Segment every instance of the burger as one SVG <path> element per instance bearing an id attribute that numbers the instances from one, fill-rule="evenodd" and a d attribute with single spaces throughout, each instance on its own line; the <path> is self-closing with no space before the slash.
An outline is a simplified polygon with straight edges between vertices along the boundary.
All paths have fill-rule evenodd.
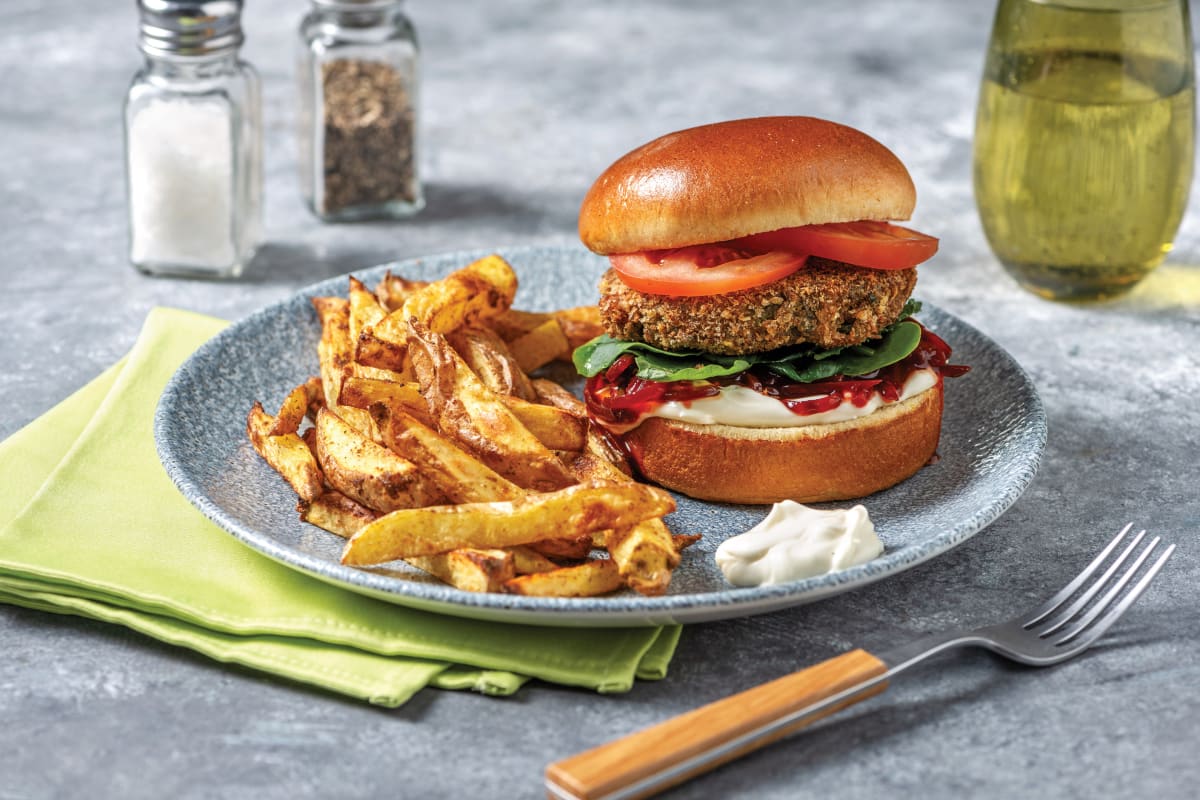
<path id="1" fill-rule="evenodd" d="M 668 134 L 638 148 L 613 163 L 588 190 L 579 215 L 579 237 L 590 250 L 609 257 L 611 267 L 600 280 L 600 314 L 606 333 L 575 350 L 575 366 L 586 379 L 584 394 L 590 417 L 619 443 L 644 478 L 699 499 L 737 503 L 818 502 L 862 497 L 905 480 L 936 457 L 943 406 L 943 379 L 967 371 L 949 363 L 951 348 L 912 317 L 920 304 L 910 299 L 917 279 L 916 266 L 936 254 L 938 239 L 892 223 L 909 219 L 915 204 L 915 186 L 901 161 L 881 143 L 854 128 L 811 117 L 767 117 L 720 122 Z"/>

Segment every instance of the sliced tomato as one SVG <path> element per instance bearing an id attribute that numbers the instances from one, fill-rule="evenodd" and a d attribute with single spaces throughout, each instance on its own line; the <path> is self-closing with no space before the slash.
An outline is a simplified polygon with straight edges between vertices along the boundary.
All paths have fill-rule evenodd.
<path id="1" fill-rule="evenodd" d="M 779 251 L 757 255 L 717 245 L 703 245 L 664 251 L 652 251 L 609 256 L 611 264 L 626 285 L 639 292 L 672 296 L 701 296 L 727 293 L 764 285 L 781 279 L 801 268 L 807 257 L 801 254 Z"/>
<path id="2" fill-rule="evenodd" d="M 874 221 L 852 222 L 814 225 L 788 228 L 749 236 L 726 243 L 732 246 L 760 252 L 783 250 L 811 255 L 874 269 L 891 270 L 912 268 L 933 256 L 938 250 L 938 239 L 910 229 L 884 222 Z"/>

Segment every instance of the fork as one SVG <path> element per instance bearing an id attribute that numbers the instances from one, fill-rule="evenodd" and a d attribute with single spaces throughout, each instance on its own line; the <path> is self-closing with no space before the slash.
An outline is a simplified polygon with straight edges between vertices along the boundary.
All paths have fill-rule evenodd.
<path id="1" fill-rule="evenodd" d="M 1174 543 L 1165 548 L 1148 568 L 1142 569 L 1161 540 L 1157 536 L 1142 548 L 1145 530 L 1131 536 L 1120 555 L 1104 566 L 1132 528 L 1131 523 L 1109 542 L 1088 566 L 1048 601 L 1009 621 L 968 631 L 932 635 L 877 656 L 859 648 L 547 766 L 544 783 L 550 797 L 566 800 L 622 800 L 647 797 L 779 739 L 811 723 L 883 691 L 891 678 L 933 655 L 962 646 L 981 646 L 1008 659 L 1032 666 L 1046 666 L 1062 662 L 1084 651 L 1111 627 L 1153 580 L 1175 549 Z M 1142 576 L 1129 586 L 1140 570 Z"/>

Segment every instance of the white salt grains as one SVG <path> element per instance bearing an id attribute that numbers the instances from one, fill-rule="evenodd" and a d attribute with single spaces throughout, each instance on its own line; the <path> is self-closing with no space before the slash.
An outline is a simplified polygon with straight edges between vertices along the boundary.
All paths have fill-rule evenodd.
<path id="1" fill-rule="evenodd" d="M 235 182 L 231 107 L 221 99 L 153 99 L 134 113 L 128 128 L 131 235 L 131 260 L 137 264 L 167 264 L 201 271 L 235 264 L 237 256 L 234 210 Z"/>

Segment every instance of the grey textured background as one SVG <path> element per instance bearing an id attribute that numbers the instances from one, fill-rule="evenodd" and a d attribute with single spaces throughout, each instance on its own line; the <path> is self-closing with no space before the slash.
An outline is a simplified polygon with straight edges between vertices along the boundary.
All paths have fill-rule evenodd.
<path id="1" fill-rule="evenodd" d="M 464 248 L 571 242 L 577 205 L 593 177 L 619 154 L 665 131 L 724 118 L 777 113 L 813 113 L 858 126 L 889 144 L 910 167 L 920 195 L 914 226 L 942 237 L 942 253 L 923 270 L 918 293 L 990 334 L 1030 371 L 1048 408 L 1051 440 L 1032 490 L 1001 520 L 951 554 L 866 589 L 795 611 L 686 629 L 669 678 L 614 697 L 534 684 L 508 700 L 431 690 L 398 711 L 384 711 L 214 663 L 116 627 L 5 607 L 0 615 L 0 797 L 537 797 L 544 763 L 855 646 L 881 649 L 927 632 L 1016 611 L 1073 573 L 1097 543 L 1130 518 L 1181 543 L 1166 573 L 1104 644 L 1078 660 L 1044 672 L 1019 669 L 977 652 L 949 656 L 903 678 L 884 696 L 675 792 L 674 797 L 1193 797 L 1200 778 L 1198 571 L 1200 394 L 1200 209 L 1193 203 L 1171 259 L 1130 296 L 1105 305 L 1057 306 L 1025 294 L 1003 275 L 982 239 L 970 192 L 970 154 L 974 103 L 993 4 L 979 0 L 771 3 L 606 2 L 576 3 L 413 2 L 409 8 L 424 43 L 423 162 L 429 200 L 427 212 L 407 223 L 320 226 L 302 208 L 294 175 L 292 37 L 304 3 L 254 0 L 248 13 L 246 55 L 264 74 L 267 159 L 266 250 L 243 282 L 223 284 L 145 279 L 126 264 L 120 111 L 124 89 L 137 64 L 133 3 L 6 0 L 0 8 L 0 186 L 0 321 L 6 357 L 0 375 L 0 437 L 14 431 L 99 372 L 129 348 L 149 307 L 166 303 L 234 319 L 311 281 L 392 259 Z"/>

